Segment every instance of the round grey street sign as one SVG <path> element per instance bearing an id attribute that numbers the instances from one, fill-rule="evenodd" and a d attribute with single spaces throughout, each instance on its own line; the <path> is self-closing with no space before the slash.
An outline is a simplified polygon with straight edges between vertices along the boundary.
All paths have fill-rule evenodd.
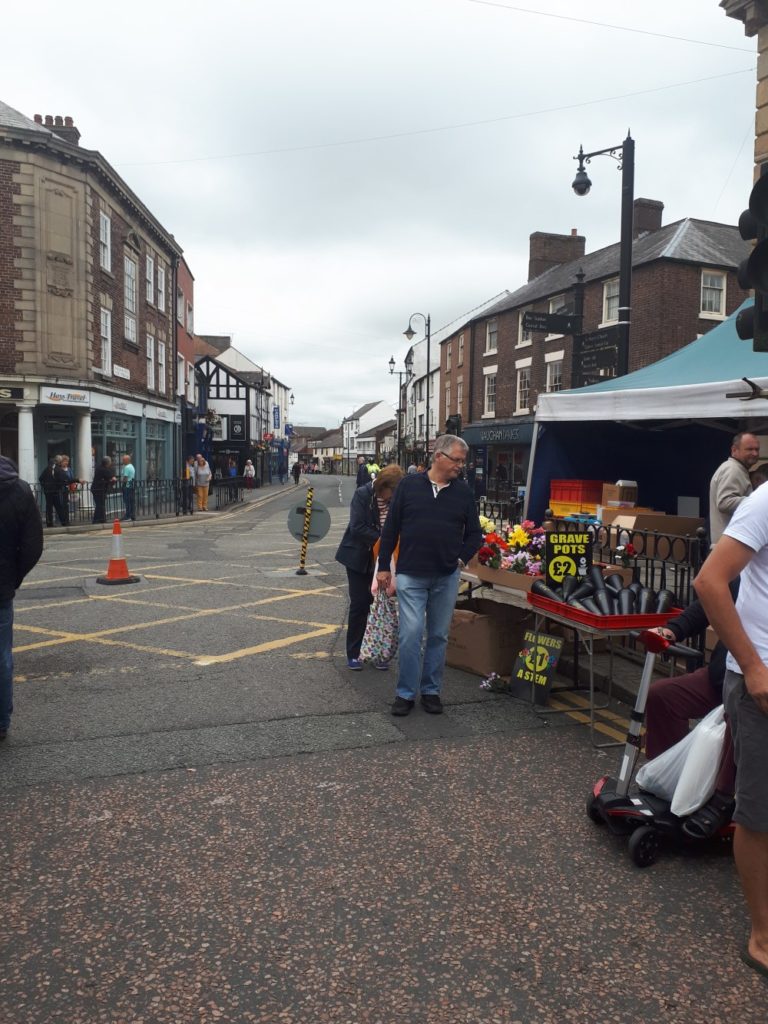
<path id="1" fill-rule="evenodd" d="M 309 531 L 307 538 L 308 543 L 316 542 L 324 538 L 330 529 L 331 519 L 327 507 L 317 500 L 313 500 L 311 508 L 311 517 Z M 290 509 L 288 519 L 288 528 L 293 537 L 300 541 L 303 537 L 305 514 L 305 505 L 296 504 Z"/>

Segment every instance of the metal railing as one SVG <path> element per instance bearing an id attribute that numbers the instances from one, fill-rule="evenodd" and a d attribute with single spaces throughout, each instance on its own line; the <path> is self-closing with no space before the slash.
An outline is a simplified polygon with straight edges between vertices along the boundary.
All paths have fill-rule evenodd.
<path id="1" fill-rule="evenodd" d="M 493 521 L 498 527 L 506 523 L 517 523 L 521 522 L 524 503 L 524 499 L 503 499 L 499 500 L 482 497 L 477 502 L 478 513 Z"/>
<path id="2" fill-rule="evenodd" d="M 613 524 L 581 523 L 551 516 L 548 509 L 547 520 L 559 532 L 589 532 L 593 541 L 593 561 L 630 569 L 635 580 L 655 590 L 668 589 L 675 593 L 680 606 L 685 606 L 694 598 L 693 582 L 708 553 L 707 532 L 700 528 L 694 535 L 679 536 L 655 531 L 634 530 Z M 517 503 L 482 499 L 477 502 L 478 511 L 499 526 L 520 521 L 521 510 L 516 508 Z M 634 554 L 628 556 L 625 551 L 630 544 Z"/>
<path id="3" fill-rule="evenodd" d="M 179 516 L 187 512 L 194 513 L 197 509 L 196 496 L 181 479 L 136 481 L 133 487 L 134 513 L 137 520 L 157 519 L 169 516 Z M 80 525 L 93 522 L 95 508 L 93 495 L 88 484 L 54 490 L 45 489 L 38 483 L 30 485 L 45 523 L 49 526 L 65 526 Z M 230 505 L 244 500 L 244 478 L 215 479 L 211 482 L 209 509 L 220 510 Z M 107 523 L 126 517 L 126 509 L 122 488 L 116 486 L 109 489 L 105 496 L 105 518 Z"/>
<path id="4" fill-rule="evenodd" d="M 668 589 L 676 595 L 678 606 L 686 606 L 694 597 L 693 582 L 709 551 L 706 531 L 700 527 L 695 534 L 680 536 L 657 531 L 635 530 L 616 524 L 586 524 L 548 516 L 548 520 L 558 532 L 587 532 L 593 537 L 593 560 L 630 569 L 635 580 L 655 590 Z M 626 553 L 628 545 L 633 550 L 631 556 Z"/>

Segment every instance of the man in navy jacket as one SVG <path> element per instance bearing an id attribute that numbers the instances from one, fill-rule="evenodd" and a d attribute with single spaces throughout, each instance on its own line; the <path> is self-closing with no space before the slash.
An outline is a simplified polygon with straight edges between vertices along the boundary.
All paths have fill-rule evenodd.
<path id="1" fill-rule="evenodd" d="M 29 485 L 19 479 L 15 464 L 8 458 L 0 455 L 0 741 L 6 738 L 10 724 L 13 707 L 13 668 L 12 649 L 13 599 L 24 578 L 39 560 L 43 549 L 43 531 L 41 517 Z"/>
<path id="2" fill-rule="evenodd" d="M 482 533 L 473 495 L 465 482 L 459 479 L 465 464 L 468 447 L 461 438 L 446 433 L 437 439 L 432 466 L 426 472 L 405 476 L 395 493 L 381 536 L 378 582 L 381 587 L 389 586 L 391 557 L 398 538 L 397 587 L 399 610 L 399 677 L 392 715 L 403 716 L 411 712 L 418 694 L 425 711 L 440 714 L 443 708 L 440 696 L 448 635 L 462 569 L 481 546 Z M 426 622 L 426 640 L 422 659 L 421 644 Z"/>

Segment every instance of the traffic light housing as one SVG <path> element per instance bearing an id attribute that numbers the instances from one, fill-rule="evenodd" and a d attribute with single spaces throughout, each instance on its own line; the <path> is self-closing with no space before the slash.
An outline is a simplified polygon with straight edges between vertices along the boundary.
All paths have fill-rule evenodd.
<path id="1" fill-rule="evenodd" d="M 738 224 L 740 235 L 745 240 L 755 239 L 756 243 L 749 257 L 740 263 L 737 273 L 738 282 L 743 290 L 754 290 L 754 306 L 739 313 L 736 319 L 736 332 L 742 340 L 753 339 L 753 351 L 768 353 L 768 164 L 763 163 L 760 177 L 753 187 L 749 201 L 749 208 L 741 214 Z"/>
<path id="2" fill-rule="evenodd" d="M 445 425 L 445 433 L 460 436 L 462 425 L 460 414 L 454 414 L 447 417 Z"/>

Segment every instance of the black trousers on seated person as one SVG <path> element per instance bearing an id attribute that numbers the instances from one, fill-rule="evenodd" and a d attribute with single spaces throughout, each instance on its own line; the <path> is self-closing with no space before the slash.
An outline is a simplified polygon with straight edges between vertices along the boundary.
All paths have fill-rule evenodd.
<path id="1" fill-rule="evenodd" d="M 371 586 L 373 581 L 373 571 L 362 573 L 347 568 L 349 596 L 349 607 L 346 645 L 347 659 L 358 659 L 367 621 L 369 609 L 372 602 Z"/>

